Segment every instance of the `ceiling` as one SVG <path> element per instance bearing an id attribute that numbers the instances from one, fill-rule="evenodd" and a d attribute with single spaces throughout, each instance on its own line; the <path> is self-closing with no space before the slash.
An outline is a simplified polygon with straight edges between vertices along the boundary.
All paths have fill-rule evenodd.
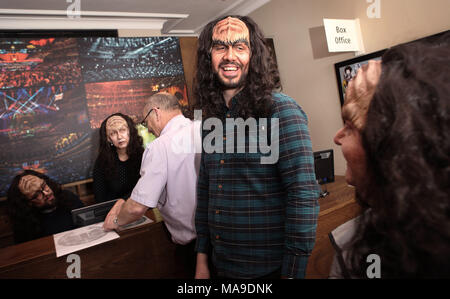
<path id="1" fill-rule="evenodd" d="M 162 34 L 175 35 L 197 35 L 208 22 L 218 17 L 229 14 L 247 15 L 271 0 L 32 0 L 0 0 L 0 29 L 110 29 L 145 29 L 160 30 Z"/>

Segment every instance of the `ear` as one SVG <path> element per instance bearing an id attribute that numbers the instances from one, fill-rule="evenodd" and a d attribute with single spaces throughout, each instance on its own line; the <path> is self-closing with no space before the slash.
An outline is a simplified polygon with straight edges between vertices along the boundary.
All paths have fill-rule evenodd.
<path id="1" fill-rule="evenodd" d="M 157 121 L 160 121 L 162 116 L 161 113 L 161 111 L 156 107 L 155 106 L 154 110 L 156 114 Z"/>

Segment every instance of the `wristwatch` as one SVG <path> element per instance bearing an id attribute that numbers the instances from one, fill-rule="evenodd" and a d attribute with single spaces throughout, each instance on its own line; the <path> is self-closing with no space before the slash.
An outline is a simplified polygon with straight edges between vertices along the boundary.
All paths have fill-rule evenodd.
<path id="1" fill-rule="evenodd" d="M 118 225 L 118 216 L 117 216 L 113 219 L 113 223 L 116 225 Z"/>

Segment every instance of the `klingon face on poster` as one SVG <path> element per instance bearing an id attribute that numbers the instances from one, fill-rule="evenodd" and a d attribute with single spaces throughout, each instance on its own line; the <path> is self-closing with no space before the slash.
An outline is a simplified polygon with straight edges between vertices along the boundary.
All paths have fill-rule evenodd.
<path id="1" fill-rule="evenodd" d="M 178 39 L 170 37 L 156 38 L 56 38 L 34 39 L 0 39 L 0 197 L 6 196 L 6 192 L 13 177 L 24 169 L 34 169 L 45 173 L 61 184 L 83 180 L 90 177 L 97 148 L 94 132 L 105 117 L 118 111 L 130 115 L 138 121 L 145 97 L 164 89 L 177 95 L 181 102 L 187 102 L 186 90 Z"/>

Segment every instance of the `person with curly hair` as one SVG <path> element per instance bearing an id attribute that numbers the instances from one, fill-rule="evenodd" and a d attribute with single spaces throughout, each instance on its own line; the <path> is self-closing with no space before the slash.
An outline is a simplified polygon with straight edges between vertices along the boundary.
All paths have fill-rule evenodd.
<path id="1" fill-rule="evenodd" d="M 101 124 L 99 132 L 100 138 L 98 155 L 94 165 L 93 176 L 93 185 L 95 200 L 97 202 L 102 202 L 122 198 L 128 198 L 140 177 L 139 173 L 142 157 L 144 150 L 142 138 L 139 134 L 133 121 L 129 116 L 121 113 L 114 113 L 106 118 Z"/>
<path id="2" fill-rule="evenodd" d="M 83 207 L 83 204 L 77 196 L 68 190 L 62 190 L 60 185 L 42 173 L 32 170 L 26 170 L 14 177 L 8 190 L 7 197 L 8 213 L 12 223 L 15 243 L 21 243 L 65 231 L 76 228 L 72 221 L 71 210 Z"/>
<path id="3" fill-rule="evenodd" d="M 364 212 L 349 226 L 350 236 L 345 237 L 348 241 L 340 242 L 335 260 L 329 277 L 348 278 L 368 278 L 368 255 L 378 255 L 380 264 L 378 278 L 450 278 L 450 80 L 450 48 L 448 43 L 434 43 L 414 42 L 393 47 L 384 53 L 381 63 L 372 61 L 361 69 L 349 85 L 342 111 L 344 127 L 337 132 L 334 140 L 341 148 L 347 162 L 346 181 L 355 186 L 357 200 Z"/>
<path id="4" fill-rule="evenodd" d="M 319 189 L 314 172 L 314 161 L 306 114 L 294 100 L 279 91 L 281 87 L 279 73 L 263 34 L 256 23 L 247 16 L 227 16 L 213 21 L 206 25 L 198 39 L 197 62 L 194 91 L 194 110 L 202 110 L 203 128 L 202 132 L 203 148 L 197 191 L 196 227 L 197 233 L 197 255 L 196 278 L 224 277 L 229 278 L 304 278 L 308 258 L 314 246 L 318 212 Z M 227 133 L 234 130 L 233 126 L 229 126 L 230 120 L 249 120 L 257 123 L 260 132 L 270 131 L 267 135 L 277 149 L 278 157 L 267 163 L 262 163 L 262 158 L 266 155 L 262 150 L 255 152 L 248 150 L 255 143 L 250 137 L 250 127 L 246 128 L 247 135 L 236 143 L 245 145 L 246 151 L 242 153 L 243 147 L 226 144 L 232 136 Z M 213 119 L 223 125 L 223 138 L 214 138 L 214 143 L 222 143 L 227 152 L 213 151 L 205 148 L 210 132 L 204 124 Z M 271 136 L 279 136 L 278 141 Z"/>

